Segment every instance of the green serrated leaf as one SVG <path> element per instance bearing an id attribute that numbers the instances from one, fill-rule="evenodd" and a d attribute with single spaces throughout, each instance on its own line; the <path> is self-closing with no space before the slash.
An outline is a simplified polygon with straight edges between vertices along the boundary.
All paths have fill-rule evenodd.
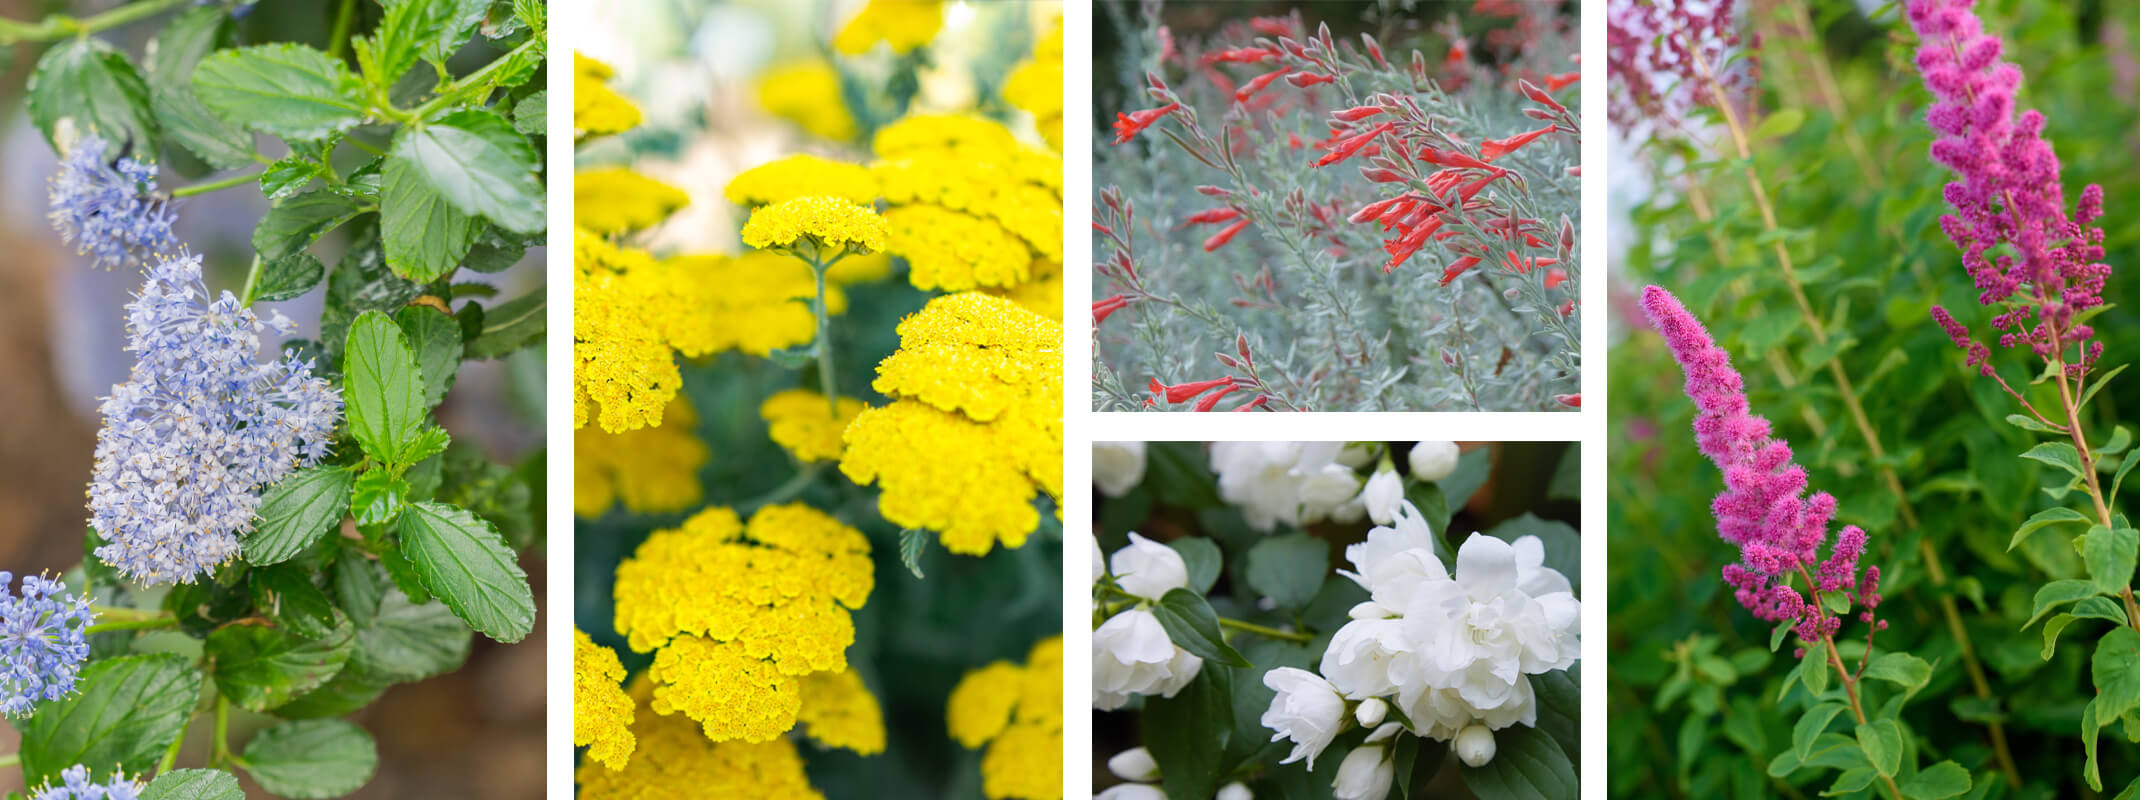
<path id="1" fill-rule="evenodd" d="M 325 266 L 308 251 L 300 250 L 280 259 L 263 263 L 258 281 L 254 286 L 252 301 L 257 302 L 277 302 L 292 299 L 306 294 L 319 284 L 325 273 Z"/>
<path id="2" fill-rule="evenodd" d="M 296 195 L 314 180 L 328 173 L 328 169 L 318 161 L 299 155 L 291 155 L 271 163 L 260 175 L 259 183 L 263 193 L 270 201 L 277 201 Z"/>
<path id="3" fill-rule="evenodd" d="M 39 59 L 26 87 L 31 120 L 55 147 L 63 141 L 58 135 L 63 126 L 77 136 L 94 134 L 113 144 L 106 154 L 115 158 L 126 144 L 131 143 L 141 152 L 152 152 L 160 134 L 147 84 L 125 55 L 98 38 L 76 37 L 51 46 Z"/>
<path id="4" fill-rule="evenodd" d="M 208 636 L 203 649 L 218 689 L 235 703 L 250 710 L 264 711 L 283 704 L 325 683 L 341 670 L 352 654 L 355 627 L 337 612 L 335 629 L 330 635 L 310 640 L 291 631 L 259 625 L 237 624 L 220 627 Z"/>
<path id="5" fill-rule="evenodd" d="M 532 628 L 535 616 L 534 600 L 525 575 L 495 527 L 465 510 L 431 501 L 411 505 L 404 513 L 400 526 L 401 543 L 424 586 L 473 628 L 498 641 L 509 643 L 522 639 Z"/>
<path id="6" fill-rule="evenodd" d="M 409 306 L 395 312 L 394 319 L 415 351 L 420 373 L 424 380 L 423 399 L 426 407 L 434 407 L 441 402 L 454 383 L 460 368 L 464 348 L 459 324 L 450 316 L 434 308 L 426 306 Z"/>
<path id="7" fill-rule="evenodd" d="M 178 769 L 161 773 L 140 792 L 140 800 L 245 800 L 243 791 L 236 777 L 228 772 L 211 769 Z"/>
<path id="8" fill-rule="evenodd" d="M 281 797 L 305 800 L 339 797 L 355 791 L 369 781 L 378 764 L 376 746 L 370 734 L 346 720 L 321 719 L 284 722 L 261 731 L 246 744 L 240 758 L 245 769 L 265 789 Z"/>
<path id="9" fill-rule="evenodd" d="M 388 158 L 384 169 L 382 194 L 380 198 L 382 239 L 386 248 L 386 262 L 393 271 L 416 282 L 427 283 L 453 272 L 469 253 L 484 226 L 481 220 L 455 207 L 429 185 L 411 161 L 401 158 Z"/>
<path id="10" fill-rule="evenodd" d="M 136 776 L 151 769 L 171 742 L 178 737 L 198 703 L 202 684 L 201 673 L 184 658 L 170 653 L 122 656 L 89 663 L 79 674 L 74 695 L 39 704 L 31 717 L 14 723 L 23 736 L 20 754 L 23 782 L 34 787 L 56 780 L 62 771 L 77 764 L 89 766 L 92 775 L 102 779 L 119 770 Z"/>
<path id="11" fill-rule="evenodd" d="M 426 126 L 404 128 L 395 138 L 389 161 L 405 160 L 426 185 L 463 213 L 481 216 L 506 229 L 520 233 L 535 233 L 545 229 L 545 190 L 536 173 L 541 163 L 531 144 L 504 119 L 487 110 L 471 109 L 452 113 Z"/>
<path id="12" fill-rule="evenodd" d="M 365 76 L 372 85 L 391 88 L 418 60 L 440 62 L 450 55 L 458 44 L 467 40 L 471 29 L 482 17 L 489 4 L 481 0 L 401 0 L 388 4 L 384 15 L 371 40 L 376 72 Z"/>
<path id="13" fill-rule="evenodd" d="M 526 295 L 485 311 L 480 334 L 468 340 L 466 344 L 466 357 L 476 359 L 496 359 L 541 342 L 546 334 L 547 311 L 545 290 L 537 289 Z"/>
<path id="14" fill-rule="evenodd" d="M 901 562 L 918 580 L 925 577 L 919 561 L 926 549 L 929 534 L 927 530 L 909 528 L 902 531 L 900 535 L 900 546 L 899 550 Z"/>
<path id="15" fill-rule="evenodd" d="M 271 565 L 287 560 L 315 542 L 341 520 L 348 505 L 353 479 L 346 467 L 317 466 L 299 470 L 265 491 L 255 527 L 242 544 L 245 560 L 256 565 Z"/>
<path id="16" fill-rule="evenodd" d="M 381 597 L 371 624 L 358 630 L 356 650 L 348 667 L 370 678 L 395 682 L 413 682 L 448 673 L 464 664 L 472 648 L 473 632 L 441 602 L 415 604 L 398 589 L 388 588 Z"/>
<path id="17" fill-rule="evenodd" d="M 387 588 L 379 566 L 373 561 L 353 553 L 333 562 L 331 590 L 336 604 L 360 629 L 370 626 L 379 611 Z"/>
<path id="18" fill-rule="evenodd" d="M 1168 591 L 1152 609 L 1173 643 L 1210 663 L 1239 667 L 1250 667 L 1250 663 L 1224 640 L 1216 615 L 1202 595 L 1188 589 L 1179 588 Z"/>
<path id="19" fill-rule="evenodd" d="M 1315 595 L 1329 570 L 1328 543 L 1305 533 L 1293 533 L 1263 539 L 1248 551 L 1246 566 L 1246 578 L 1251 588 L 1274 601 L 1282 608 L 1297 610 L 1304 607 Z"/>
<path id="20" fill-rule="evenodd" d="M 352 200 L 337 193 L 321 189 L 291 197 L 270 210 L 255 228 L 252 243 L 258 256 L 268 262 L 274 262 L 288 257 L 307 248 L 323 234 L 347 222 L 360 212 L 359 206 Z"/>
<path id="21" fill-rule="evenodd" d="M 361 84 L 342 62 L 321 51 L 301 45 L 282 43 L 219 51 L 204 58 L 196 68 L 192 78 L 194 92 L 206 107 L 227 121 L 248 129 L 292 139 L 309 140 L 348 130 L 362 121 L 367 110 Z"/>
<path id="22" fill-rule="evenodd" d="M 546 134 L 546 116 L 547 94 L 546 90 L 539 90 L 522 99 L 513 109 L 513 122 L 516 130 L 528 136 L 542 136 Z"/>
<path id="23" fill-rule="evenodd" d="M 358 475 L 353 485 L 349 510 L 359 526 L 376 526 L 385 525 L 397 520 L 405 505 L 410 489 L 409 484 L 385 467 L 373 467 Z"/>
<path id="24" fill-rule="evenodd" d="M 428 415 L 423 401 L 424 384 L 416 359 L 401 329 L 386 315 L 376 312 L 365 312 L 351 325 L 345 350 L 344 397 L 349 429 L 367 456 L 384 463 L 396 465 L 411 463 L 405 456 Z"/>
<path id="25" fill-rule="evenodd" d="M 295 564 L 286 564 L 251 571 L 249 575 L 259 611 L 282 627 L 303 637 L 315 639 L 334 635 L 336 622 L 334 608 L 324 593 L 312 581 L 310 571 Z"/>
<path id="26" fill-rule="evenodd" d="M 2037 513 L 2024 523 L 2015 531 L 2007 549 L 2010 552 L 2031 534 L 2038 530 L 2051 525 L 2068 522 L 2088 523 L 2088 518 L 2078 512 L 2066 507 L 2054 507 Z"/>

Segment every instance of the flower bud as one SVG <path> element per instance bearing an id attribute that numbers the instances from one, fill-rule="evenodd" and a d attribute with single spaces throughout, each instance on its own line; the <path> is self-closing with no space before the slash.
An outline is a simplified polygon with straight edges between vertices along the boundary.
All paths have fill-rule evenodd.
<path id="1" fill-rule="evenodd" d="M 1483 725 L 1475 723 L 1460 731 L 1453 742 L 1453 748 L 1460 760 L 1465 764 L 1473 768 L 1481 767 L 1490 762 L 1496 753 L 1496 743 L 1492 732 Z"/>
<path id="2" fill-rule="evenodd" d="M 1379 698 L 1369 698 L 1359 704 L 1355 711 L 1356 720 L 1365 728 L 1373 728 L 1381 724 L 1387 713 L 1387 703 Z"/>
<path id="3" fill-rule="evenodd" d="M 1341 764 L 1333 786 L 1335 796 L 1341 800 L 1386 800 L 1394 778 L 1394 763 L 1386 758 L 1387 748 L 1380 744 L 1357 747 L 1350 752 Z"/>
<path id="4" fill-rule="evenodd" d="M 1108 769 L 1123 780 L 1141 782 L 1152 782 L 1160 779 L 1160 771 L 1155 759 L 1145 747 L 1140 746 L 1135 748 L 1118 753 L 1107 761 Z"/>
<path id="5" fill-rule="evenodd" d="M 1408 458 L 1412 479 L 1424 482 L 1438 482 L 1452 475 L 1459 463 L 1460 451 L 1454 442 L 1418 442 L 1410 452 Z"/>
<path id="6" fill-rule="evenodd" d="M 1243 784 L 1239 782 L 1234 782 L 1221 787 L 1215 795 L 1213 800 L 1253 800 L 1253 796 L 1250 790 Z"/>

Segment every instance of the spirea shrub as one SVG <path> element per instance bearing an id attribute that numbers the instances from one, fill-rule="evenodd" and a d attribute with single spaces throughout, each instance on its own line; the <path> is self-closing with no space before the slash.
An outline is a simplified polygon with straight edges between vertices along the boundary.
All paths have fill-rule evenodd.
<path id="1" fill-rule="evenodd" d="M 695 797 L 958 796 L 1060 800 L 1064 771 L 1060 617 L 1062 422 L 1060 9 L 1038 4 L 987 4 L 961 24 L 941 3 L 876 0 L 845 21 L 808 16 L 764 72 L 715 92 L 754 95 L 765 114 L 707 118 L 639 99 L 625 69 L 578 57 L 574 359 L 579 591 L 573 708 L 580 798 Z M 669 159 L 671 140 L 718 150 L 738 136 L 782 142 L 777 155 L 759 149 L 694 193 L 707 176 Z M 972 81 L 984 94 L 973 107 L 929 107 L 912 85 L 922 71 Z M 710 236 L 682 220 L 709 214 L 729 221 Z"/>
<path id="2" fill-rule="evenodd" d="M 444 0 L 341 4 L 325 50 L 265 37 L 278 27 L 240 23 L 285 9 L 151 0 L 83 18 L 55 16 L 33 25 L 0 20 L 0 42 L 45 45 L 28 82 L 30 117 L 61 158 L 48 190 L 51 224 L 88 267 L 121 271 L 139 286 L 129 303 L 95 312 L 126 320 L 126 349 L 96 356 L 131 361 L 129 375 L 102 398 L 82 564 L 56 576 L 0 574 L 0 706 L 21 736 L 11 756 L 33 798 L 243 798 L 238 773 L 275 797 L 345 796 L 366 785 L 380 762 L 373 734 L 346 719 L 397 685 L 453 672 L 466 661 L 476 633 L 510 644 L 532 632 L 537 610 L 518 553 L 537 547 L 543 457 L 502 465 L 440 424 L 463 364 L 511 357 L 543 338 L 543 291 L 499 301 L 506 280 L 480 277 L 515 266 L 543 237 L 544 6 Z M 174 232 L 190 197 L 218 191 L 260 191 L 273 207 L 250 228 L 253 253 L 238 283 Z M 93 35 L 120 23 L 150 18 L 160 26 L 139 58 Z M 322 287 L 319 317 L 300 326 L 272 306 Z M 487 423 L 540 431 L 540 418 L 486 408 Z M 189 729 L 208 744 L 205 764 L 180 766 Z M 317 240 L 338 239 L 339 261 L 329 267 L 314 254 Z M 541 370 L 533 353 L 507 368 Z"/>
<path id="3" fill-rule="evenodd" d="M 1416 15 L 1364 3 L 1365 18 L 1316 21 L 1299 15 L 1229 19 L 1206 31 L 1174 31 L 1175 17 L 1154 0 L 1134 19 L 1115 13 L 1114 56 L 1095 68 L 1094 102 L 1114 120 L 1114 136 L 1095 133 L 1093 405 L 1098 410 L 1294 411 L 1561 410 L 1580 406 L 1579 110 L 1574 8 L 1557 3 L 1479 3 L 1422 27 Z M 1356 36 L 1333 34 L 1332 25 L 1361 30 Z"/>
<path id="4" fill-rule="evenodd" d="M 1486 445 L 1463 453 L 1453 443 L 1231 442 L 1210 444 L 1095 443 L 1092 458 L 1099 527 L 1092 546 L 1092 674 L 1096 764 L 1106 762 L 1101 798 L 1322 796 L 1355 800 L 1413 796 L 1455 779 L 1481 799 L 1578 797 L 1580 665 L 1579 534 L 1569 523 L 1578 496 L 1579 447 L 1564 445 Z M 1456 536 L 1452 531 L 1484 523 L 1489 530 Z"/>
<path id="5" fill-rule="evenodd" d="M 2136 792 L 2135 695 L 2127 678 L 2140 651 L 2130 590 L 2139 542 L 2118 502 L 2121 480 L 2136 462 L 2116 377 L 2135 356 L 2115 266 L 2132 260 L 2135 240 L 2108 222 L 2135 199 L 2128 109 L 2094 100 L 2135 80 L 2124 44 L 2140 14 L 2122 7 L 2085 22 L 2060 3 L 1911 0 L 1868 12 L 1840 4 L 1612 4 L 1616 38 L 1651 42 L 1650 57 L 1614 59 L 1614 121 L 1642 139 L 1635 162 L 1645 181 L 1624 266 L 1646 289 L 1615 289 L 1644 312 L 1614 353 L 1613 639 L 1611 689 L 1642 736 L 1613 743 L 1614 794 L 1651 797 L 1662 783 L 1690 796 L 2057 797 Z M 1686 474 L 1702 474 L 1722 495 L 1684 489 Z M 2099 181 L 2068 192 L 2068 177 Z"/>

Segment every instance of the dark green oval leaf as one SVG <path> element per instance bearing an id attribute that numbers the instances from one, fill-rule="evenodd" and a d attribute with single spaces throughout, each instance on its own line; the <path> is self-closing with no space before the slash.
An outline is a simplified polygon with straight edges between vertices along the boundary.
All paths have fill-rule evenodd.
<path id="1" fill-rule="evenodd" d="M 255 527 L 242 544 L 246 560 L 256 565 L 272 565 L 295 556 L 340 522 L 348 506 L 353 478 L 346 467 L 319 466 L 300 470 L 269 488 L 264 495 Z"/>
<path id="2" fill-rule="evenodd" d="M 305 800 L 338 797 L 353 792 L 370 780 L 377 766 L 377 751 L 372 736 L 349 721 L 321 719 L 285 722 L 263 730 L 245 745 L 240 763 L 263 788 L 281 797 Z"/>
<path id="3" fill-rule="evenodd" d="M 534 600 L 525 575 L 494 526 L 462 508 L 433 502 L 420 502 L 407 507 L 399 527 L 402 546 L 425 587 L 471 627 L 496 640 L 509 643 L 521 640 L 532 628 L 535 616 Z"/>

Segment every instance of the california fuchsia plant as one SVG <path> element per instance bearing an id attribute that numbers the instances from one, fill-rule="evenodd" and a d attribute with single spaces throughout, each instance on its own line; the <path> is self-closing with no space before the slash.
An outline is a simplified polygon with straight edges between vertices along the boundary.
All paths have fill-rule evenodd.
<path id="1" fill-rule="evenodd" d="M 1178 35 L 1158 2 L 1149 2 L 1140 27 L 1123 27 L 1120 79 L 1096 86 L 1099 103 L 1117 105 L 1113 139 L 1097 146 L 1094 408 L 1122 410 L 1556 410 L 1579 406 L 1578 147 L 1582 133 L 1575 101 L 1574 19 L 1545 4 L 1487 2 L 1437 23 L 1434 36 L 1402 41 L 1410 61 L 1350 19 L 1330 22 L 1364 29 L 1354 38 L 1295 15 L 1226 22 L 1205 36 Z"/>
<path id="2" fill-rule="evenodd" d="M 1579 535 L 1561 516 L 1571 507 L 1579 448 L 1554 444 L 1476 446 L 1463 453 L 1455 443 L 1228 442 L 1211 444 L 1095 443 L 1092 462 L 1101 525 L 1094 542 L 1092 669 L 1097 761 L 1113 773 L 1098 798 L 1136 800 L 1164 797 L 1332 797 L 1349 800 L 1421 796 L 1457 781 L 1482 800 L 1578 797 L 1576 701 L 1580 694 Z M 1111 734 L 1134 717 L 1139 735 Z M 1489 531 L 1451 534 L 1492 520 Z"/>
<path id="3" fill-rule="evenodd" d="M 79 266 L 120 272 L 133 298 L 87 309 L 103 322 L 125 321 L 125 347 L 92 354 L 127 368 L 101 398 L 81 566 L 54 577 L 0 571 L 0 710 L 19 734 L 19 751 L 3 756 L 37 800 L 242 800 L 241 772 L 261 797 L 343 797 L 367 786 L 381 761 L 373 733 L 348 718 L 397 686 L 455 672 L 469 659 L 476 632 L 506 644 L 533 633 L 537 605 L 518 553 L 536 547 L 544 460 L 493 464 L 494 453 L 531 448 L 485 438 L 456 420 L 483 417 L 487 429 L 539 441 L 541 426 L 482 395 L 496 379 L 461 381 L 464 365 L 527 351 L 544 337 L 541 276 L 484 276 L 512 268 L 545 239 L 543 164 L 545 7 L 536 1 L 403 0 L 292 5 L 145 0 L 79 19 L 57 13 L 33 24 L 0 19 L 0 44 L 44 47 L 27 84 L 28 117 L 60 158 L 46 193 L 54 235 L 80 254 Z M 189 203 L 213 192 L 252 192 L 266 213 L 244 222 L 250 253 L 180 238 Z M 138 59 L 93 34 L 153 18 L 160 26 Z M 502 370 L 527 371 L 539 397 L 541 361 L 530 352 Z M 272 305 L 308 296 L 303 328 Z M 467 795 L 460 786 L 397 787 L 411 795 Z M 525 294 L 499 303 L 516 278 Z"/>

